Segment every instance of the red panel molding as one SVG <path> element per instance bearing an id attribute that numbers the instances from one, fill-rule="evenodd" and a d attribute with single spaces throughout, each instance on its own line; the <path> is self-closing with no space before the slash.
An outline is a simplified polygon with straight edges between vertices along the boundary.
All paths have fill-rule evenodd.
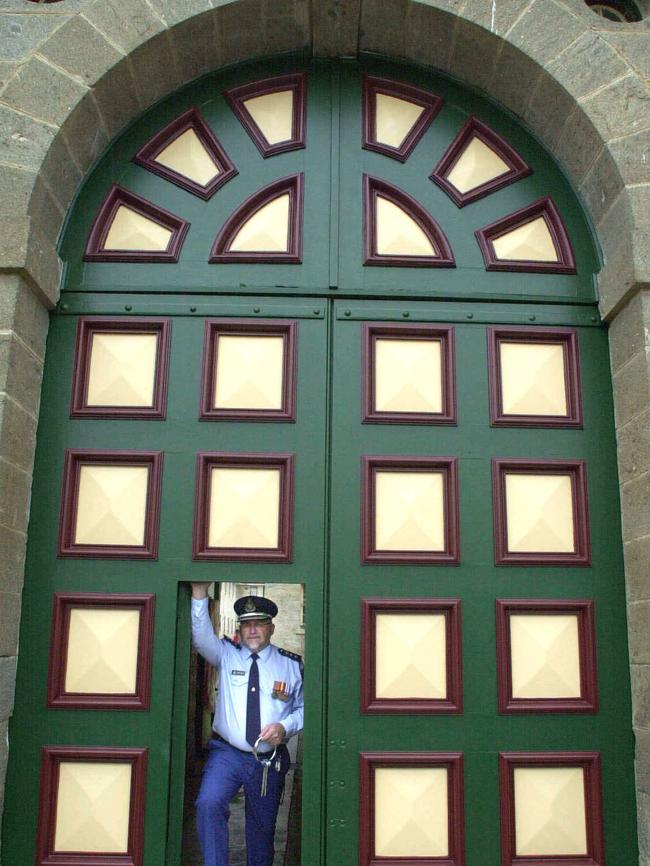
<path id="1" fill-rule="evenodd" d="M 48 708 L 112 709 L 148 710 L 150 702 L 155 594 L 54 593 L 48 679 L 47 704 Z M 66 691 L 65 684 L 67 666 L 69 631 L 72 608 L 82 608 L 86 609 L 101 608 L 117 610 L 138 610 L 140 615 L 138 642 L 138 652 L 135 692 L 131 694 L 99 693 L 74 693 Z"/>
<path id="2" fill-rule="evenodd" d="M 200 420 L 277 421 L 293 422 L 296 417 L 296 376 L 297 322 L 277 320 L 223 319 L 207 319 L 205 325 L 203 359 L 202 366 Z M 221 334 L 232 336 L 249 336 L 261 335 L 282 337 L 284 343 L 282 399 L 282 407 L 278 409 L 227 409 L 214 407 L 214 398 L 217 366 L 218 362 L 218 341 Z"/>
<path id="3" fill-rule="evenodd" d="M 546 712 L 595 713 L 598 709 L 598 695 L 595 638 L 594 604 L 592 599 L 496 599 L 496 628 L 499 713 L 529 713 Z M 578 630 L 581 695 L 575 698 L 514 698 L 512 692 L 512 663 L 510 618 L 512 614 L 552 615 L 573 614 L 577 616 Z"/>
<path id="4" fill-rule="evenodd" d="M 133 158 L 133 162 L 143 167 L 199 197 L 207 200 L 220 188 L 238 173 L 234 165 L 197 108 L 191 108 L 163 128 L 140 149 Z M 159 154 L 176 139 L 190 129 L 191 128 L 212 157 L 219 170 L 218 174 L 204 186 L 184 175 L 156 161 Z"/>
<path id="5" fill-rule="evenodd" d="M 462 752 L 361 752 L 360 757 L 359 834 L 359 866 L 446 866 L 464 866 L 465 859 L 464 842 L 464 799 L 463 756 Z M 375 772 L 377 768 L 392 768 L 397 767 L 446 767 L 448 776 L 448 857 L 378 857 L 375 853 L 374 837 L 375 819 Z"/>
<path id="6" fill-rule="evenodd" d="M 361 600 L 361 712 L 369 714 L 414 714 L 463 713 L 462 679 L 462 650 L 461 599 L 443 599 L 425 598 L 409 599 L 387 598 L 366 598 Z M 408 614 L 443 614 L 445 618 L 445 629 L 447 697 L 440 699 L 410 698 L 377 698 L 376 693 L 376 616 L 383 613 Z"/>
<path id="7" fill-rule="evenodd" d="M 455 330 L 453 326 L 435 324 L 363 323 L 362 331 L 362 422 L 368 423 L 456 425 L 455 349 Z M 376 368 L 375 357 L 375 344 L 378 339 L 413 340 L 438 340 L 441 344 L 442 409 L 440 413 L 418 412 L 379 411 L 375 407 Z"/>
<path id="8" fill-rule="evenodd" d="M 38 831 L 36 840 L 37 850 L 36 866 L 143 866 L 145 796 L 148 750 L 144 748 L 120 748 L 57 746 L 45 745 L 42 750 Z M 55 852 L 56 817 L 60 766 L 63 762 L 104 763 L 128 763 L 132 766 L 131 797 L 129 811 L 128 850 L 123 854 L 94 852 Z"/>

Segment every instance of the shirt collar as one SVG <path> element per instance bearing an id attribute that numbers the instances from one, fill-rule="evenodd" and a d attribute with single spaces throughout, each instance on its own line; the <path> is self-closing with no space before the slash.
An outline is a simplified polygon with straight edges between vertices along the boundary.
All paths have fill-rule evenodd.
<path id="1" fill-rule="evenodd" d="M 272 644 L 268 644 L 264 649 L 257 653 L 258 656 L 261 661 L 267 661 L 271 652 L 272 648 Z M 245 659 L 249 661 L 253 652 L 246 647 L 243 648 L 246 653 Z"/>

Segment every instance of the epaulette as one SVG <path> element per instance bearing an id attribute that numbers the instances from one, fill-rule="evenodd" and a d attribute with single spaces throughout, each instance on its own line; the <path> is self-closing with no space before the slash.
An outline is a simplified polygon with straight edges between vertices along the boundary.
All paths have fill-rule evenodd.
<path id="1" fill-rule="evenodd" d="M 229 637 L 224 635 L 223 639 L 236 649 L 241 651 L 242 646 L 241 643 L 238 643 L 234 641 Z"/>
<path id="2" fill-rule="evenodd" d="M 304 666 L 302 656 L 296 653 L 290 651 L 283 648 L 277 648 L 280 654 L 291 659 L 299 664 L 300 671 L 302 677 L 304 672 Z"/>

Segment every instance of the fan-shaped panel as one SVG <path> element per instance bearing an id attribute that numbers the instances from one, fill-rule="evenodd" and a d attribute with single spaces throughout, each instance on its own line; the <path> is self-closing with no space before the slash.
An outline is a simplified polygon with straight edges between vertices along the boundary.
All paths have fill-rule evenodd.
<path id="1" fill-rule="evenodd" d="M 546 273 L 571 274 L 576 273 L 575 260 L 571 244 L 559 211 L 550 197 L 544 197 L 517 211 L 475 232 L 487 270 L 506 271 L 522 271 Z"/>
<path id="2" fill-rule="evenodd" d="M 187 221 L 118 185 L 114 184 L 109 191 L 93 223 L 86 245 L 84 256 L 85 261 L 144 262 L 161 262 L 174 263 L 178 261 L 182 245 L 190 225 Z"/>
<path id="3" fill-rule="evenodd" d="M 437 184 L 461 207 L 479 199 L 530 174 L 532 170 L 525 161 L 504 139 L 476 117 L 472 116 L 460 131 L 439 162 L 429 178 Z"/>
<path id="4" fill-rule="evenodd" d="M 364 264 L 379 266 L 434 267 L 454 267 L 455 263 L 452 251 L 445 234 L 430 214 L 410 195 L 380 179 L 364 175 L 363 183 L 364 193 Z"/>
<path id="5" fill-rule="evenodd" d="M 191 108 L 158 132 L 133 158 L 134 162 L 204 199 L 209 199 L 217 190 L 238 173 L 234 165 L 212 131 L 196 108 Z"/>
<path id="6" fill-rule="evenodd" d="M 270 263 L 278 262 L 299 264 L 302 260 L 303 176 L 300 172 L 267 185 L 248 198 L 228 219 L 214 242 L 210 257 L 210 263 L 246 262 L 251 263 L 257 262 Z"/>
<path id="7" fill-rule="evenodd" d="M 305 73 L 297 73 L 262 80 L 226 91 L 223 95 L 264 158 L 280 153 L 305 147 L 306 129 L 306 85 L 307 77 Z"/>
<path id="8" fill-rule="evenodd" d="M 371 76 L 364 76 L 362 111 L 363 134 L 362 139 L 363 148 L 375 151 L 403 162 L 406 161 L 443 105 L 442 97 L 416 87 L 399 82 Z"/>

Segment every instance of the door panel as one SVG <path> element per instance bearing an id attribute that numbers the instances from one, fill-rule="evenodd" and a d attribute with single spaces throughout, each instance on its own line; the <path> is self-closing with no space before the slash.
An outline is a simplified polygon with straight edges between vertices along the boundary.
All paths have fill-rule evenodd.
<path id="1" fill-rule="evenodd" d="M 368 765 L 395 771 L 410 753 L 426 753 L 463 755 L 466 866 L 500 862 L 499 752 L 599 752 L 602 763 L 606 840 L 609 862 L 625 862 L 633 827 L 632 788 L 622 777 L 631 771 L 633 738 L 616 727 L 629 702 L 625 628 L 611 403 L 598 384 L 609 376 L 606 335 L 594 327 L 578 328 L 585 429 L 490 427 L 486 324 L 490 310 L 471 310 L 472 323 L 460 305 L 396 305 L 336 303 L 333 316 L 331 559 L 329 592 L 328 795 L 327 863 L 366 864 L 356 852 L 372 857 L 370 841 L 359 832 L 357 810 L 370 834 L 373 820 Z M 555 610 L 545 602 L 573 599 L 594 600 L 599 704 L 598 712 L 533 711 L 499 714 L 495 603 L 497 599 L 540 599 L 536 613 L 576 614 L 574 609 Z M 491 462 L 493 458 L 574 459 L 586 462 L 592 565 L 494 565 Z M 459 477 L 460 564 L 415 561 L 361 561 L 362 457 L 456 457 Z M 366 322 L 404 322 L 407 314 L 409 321 L 447 323 L 455 332 L 457 424 L 362 423 L 362 328 Z M 404 690 L 417 693 L 419 654 L 403 675 L 402 702 L 378 701 L 364 712 L 360 702 L 372 689 L 368 682 L 376 668 L 378 682 L 387 675 L 376 666 L 389 664 L 392 686 L 400 693 L 399 657 L 408 659 L 413 647 L 436 656 L 427 666 L 433 671 L 443 644 L 425 615 L 439 613 L 434 605 L 457 605 L 462 651 L 462 710 L 411 700 L 410 711 L 403 706 Z M 398 617 L 391 624 L 376 618 L 376 634 L 394 648 L 389 663 L 380 645 L 373 659 L 369 609 Z M 547 322 L 571 324 L 570 314 L 549 310 Z M 377 799 L 378 814 L 392 814 L 383 799 Z M 386 827 L 380 838 L 382 851 L 396 853 L 386 842 Z M 525 317 L 510 310 L 511 324 L 529 320 Z M 545 324 L 545 313 L 538 308 L 536 326 Z M 447 642 L 448 662 L 453 642 Z"/>
<path id="2" fill-rule="evenodd" d="M 5 810 L 5 840 L 11 840 L 2 857 L 9 866 L 35 862 L 41 747 L 148 749 L 144 836 L 143 866 L 179 865 L 180 854 L 189 654 L 188 588 L 179 581 L 212 580 L 259 584 L 267 582 L 305 584 L 307 656 L 317 660 L 322 656 L 323 632 L 325 400 L 327 389 L 327 322 L 324 305 L 302 300 L 288 306 L 265 299 L 204 301 L 195 314 L 189 313 L 190 302 L 176 308 L 161 297 L 129 301 L 141 315 L 164 317 L 169 321 L 171 346 L 165 420 L 91 417 L 65 418 L 70 399 L 75 340 L 80 313 L 101 317 L 126 311 L 110 297 L 71 297 L 65 314 L 52 317 L 35 474 L 21 640 L 30 650 L 21 655 L 15 712 L 12 721 L 12 752 L 22 758 L 9 766 L 8 787 L 14 793 Z M 64 704 L 46 709 L 53 593 L 65 594 L 58 605 L 81 605 L 80 594 L 101 594 L 103 608 L 93 596 L 90 619 L 144 595 L 153 595 L 154 616 L 150 670 L 150 707 L 138 708 L 105 701 L 92 708 Z M 270 454 L 280 452 L 293 455 L 295 466 L 294 500 L 290 505 L 292 554 L 290 562 L 246 560 L 245 554 L 213 560 L 192 560 L 196 467 L 198 452 Z M 87 553 L 78 544 L 74 556 L 56 557 L 65 451 L 71 448 L 83 453 L 89 450 L 162 452 L 159 547 L 157 557 L 137 561 L 127 548 L 118 559 L 111 550 L 108 559 L 97 546 Z M 199 420 L 205 320 L 295 323 L 296 365 L 295 421 L 237 420 Z M 308 736 L 305 749 L 304 778 L 311 791 L 321 786 L 321 764 L 314 743 L 321 742 L 322 682 L 315 663 L 306 674 Z M 302 821 L 311 829 L 304 862 L 319 862 L 319 798 L 307 798 Z"/>

